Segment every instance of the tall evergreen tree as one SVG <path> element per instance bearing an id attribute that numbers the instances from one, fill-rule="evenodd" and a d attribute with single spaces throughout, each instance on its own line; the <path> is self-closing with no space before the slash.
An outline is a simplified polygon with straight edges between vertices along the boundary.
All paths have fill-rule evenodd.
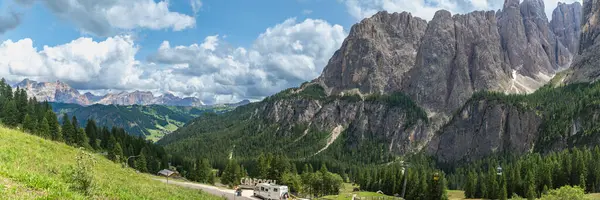
<path id="1" fill-rule="evenodd" d="M 47 110 L 45 114 L 45 118 L 46 118 L 48 122 L 51 139 L 57 141 L 64 141 L 58 120 L 58 119 L 55 113 L 51 110 Z"/>
<path id="2" fill-rule="evenodd" d="M 109 159 L 115 162 L 120 162 L 124 160 L 123 151 L 121 145 L 118 143 L 117 142 L 109 152 L 108 157 Z"/>
<path id="3" fill-rule="evenodd" d="M 75 130 L 78 130 L 80 126 L 78 121 L 75 115 L 73 115 L 72 118 L 71 122 Z"/>
<path id="4" fill-rule="evenodd" d="M 33 118 L 28 114 L 26 114 L 23 123 L 23 129 L 24 131 L 32 134 L 36 134 L 37 135 L 36 131 L 36 127 L 37 125 Z"/>
<path id="5" fill-rule="evenodd" d="M 38 129 L 38 134 L 42 137 L 48 139 L 52 138 L 51 137 L 50 126 L 47 119 L 44 117 L 39 124 Z"/>
<path id="6" fill-rule="evenodd" d="M 15 102 L 12 100 L 8 100 L 3 107 L 4 107 L 4 109 L 2 113 L 3 119 L 2 119 L 4 124 L 9 127 L 16 127 L 19 123 L 18 115 L 18 111 Z"/>
<path id="7" fill-rule="evenodd" d="M 89 143 L 89 140 L 86 135 L 84 130 L 81 128 L 77 128 L 73 138 L 75 146 L 82 147 L 89 149 L 91 149 L 91 147 Z"/>
<path id="8" fill-rule="evenodd" d="M 138 171 L 142 172 L 146 172 L 148 171 L 147 166 L 146 153 L 145 149 L 146 148 L 142 149 L 141 154 L 136 158 L 135 163 L 135 167 Z"/>
<path id="9" fill-rule="evenodd" d="M 71 122 L 67 114 L 64 114 L 63 117 L 63 124 L 61 129 L 65 143 L 69 145 L 74 145 L 75 143 L 75 137 L 76 131 Z"/>
<path id="10" fill-rule="evenodd" d="M 89 143 L 92 149 L 99 149 L 99 146 L 97 142 L 98 128 L 94 120 L 89 119 L 86 124 L 85 131 L 86 134 L 89 139 Z"/>

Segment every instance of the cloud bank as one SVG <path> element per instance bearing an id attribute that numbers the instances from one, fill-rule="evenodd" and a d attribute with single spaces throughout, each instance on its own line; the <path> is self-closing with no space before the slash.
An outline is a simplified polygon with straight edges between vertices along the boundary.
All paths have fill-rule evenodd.
<path id="1" fill-rule="evenodd" d="M 167 40 L 146 60 L 136 60 L 135 56 L 139 49 L 132 36 L 120 35 L 107 38 L 103 41 L 94 41 L 90 38 L 82 37 L 65 44 L 54 46 L 45 46 L 41 49 L 34 48 L 33 41 L 28 38 L 17 41 L 6 40 L 0 44 L 0 75 L 13 82 L 28 78 L 41 81 L 50 81 L 59 80 L 64 81 L 79 89 L 105 91 L 109 89 L 122 90 L 147 90 L 157 92 L 170 92 L 184 96 L 194 96 L 209 104 L 214 103 L 234 102 L 244 99 L 259 99 L 289 87 L 294 87 L 307 80 L 311 80 L 319 75 L 329 59 L 340 46 L 347 34 L 340 25 L 332 25 L 322 20 L 307 19 L 299 22 L 292 18 L 267 29 L 259 35 L 251 48 L 232 47 L 218 35 L 206 37 L 202 43 L 183 46 L 173 46 Z"/>

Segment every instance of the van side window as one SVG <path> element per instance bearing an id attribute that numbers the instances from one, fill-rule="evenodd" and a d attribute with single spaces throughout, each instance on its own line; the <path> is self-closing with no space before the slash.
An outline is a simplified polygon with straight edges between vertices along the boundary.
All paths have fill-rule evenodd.
<path id="1" fill-rule="evenodd" d="M 265 191 L 264 187 L 261 187 L 261 191 Z"/>
<path id="2" fill-rule="evenodd" d="M 278 192 L 278 188 L 277 190 L 275 187 L 274 192 Z"/>

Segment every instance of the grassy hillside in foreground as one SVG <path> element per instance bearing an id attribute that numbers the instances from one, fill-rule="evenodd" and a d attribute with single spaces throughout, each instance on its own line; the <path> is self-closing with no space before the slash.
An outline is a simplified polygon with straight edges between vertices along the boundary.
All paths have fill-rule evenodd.
<path id="1" fill-rule="evenodd" d="M 198 191 L 165 184 L 153 179 L 150 175 L 137 173 L 133 169 L 125 168 L 106 159 L 100 155 L 93 154 L 92 159 L 95 163 L 90 171 L 93 186 L 88 190 L 88 194 L 76 189 L 71 180 L 73 169 L 76 165 L 76 158 L 81 150 L 60 143 L 47 140 L 18 131 L 0 127 L 0 199 L 137 199 L 221 199 Z"/>

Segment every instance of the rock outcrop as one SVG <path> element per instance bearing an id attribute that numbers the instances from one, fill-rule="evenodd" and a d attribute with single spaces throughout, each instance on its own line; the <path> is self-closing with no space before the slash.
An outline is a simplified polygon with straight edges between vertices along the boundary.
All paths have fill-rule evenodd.
<path id="1" fill-rule="evenodd" d="M 305 134 L 314 134 L 320 132 L 331 133 L 335 128 L 339 126 L 343 127 L 343 137 L 357 138 L 345 145 L 355 145 L 364 140 L 386 141 L 388 143 L 382 145 L 386 146 L 388 151 L 398 154 L 402 154 L 410 152 L 414 152 L 426 145 L 429 138 L 427 134 L 425 119 L 413 118 L 407 114 L 407 109 L 400 106 L 395 106 L 380 102 L 370 101 L 351 101 L 339 99 L 332 101 L 325 101 L 305 99 L 285 99 L 266 104 L 263 104 L 254 111 L 253 118 L 257 118 L 266 120 L 270 123 L 276 124 L 280 127 L 276 134 L 282 137 L 291 137 L 293 127 L 299 124 L 307 125 L 305 130 L 303 130 Z M 311 137 L 306 135 L 294 135 L 296 141 L 306 137 Z"/>
<path id="2" fill-rule="evenodd" d="M 363 93 L 380 93 L 400 90 L 404 74 L 414 66 L 417 52 L 421 44 L 421 40 L 427 27 L 427 22 L 406 12 L 400 13 L 390 13 L 382 11 L 369 18 L 363 20 L 358 24 L 354 25 L 341 47 L 332 57 L 318 80 L 324 84 L 330 92 L 336 94 L 351 89 L 357 89 Z"/>
<path id="3" fill-rule="evenodd" d="M 583 18 L 581 26 L 582 30 L 579 46 L 579 54 L 575 59 L 572 66 L 572 73 L 567 78 L 567 83 L 584 82 L 596 82 L 600 77 L 600 5 L 600 1 L 596 0 L 584 0 L 583 5 Z"/>
<path id="4" fill-rule="evenodd" d="M 473 92 L 483 90 L 505 91 L 509 89 L 511 80 L 509 67 L 502 62 L 503 55 L 494 11 L 484 12 L 475 12 L 465 15 L 457 15 L 453 16 L 447 11 L 438 11 L 429 25 L 425 34 L 421 47 L 417 56 L 416 65 L 408 74 L 404 90 L 417 102 L 431 112 L 449 113 L 463 105 L 466 100 L 472 96 Z"/>
<path id="5" fill-rule="evenodd" d="M 533 111 L 524 110 L 512 105 L 499 102 L 482 100 L 480 101 L 472 101 L 465 106 L 431 141 L 427 150 L 430 154 L 435 155 L 440 162 L 472 161 L 487 157 L 496 153 L 504 153 L 508 152 L 516 154 L 522 154 L 533 150 L 535 140 L 537 139 L 538 128 L 542 122 L 542 118 Z"/>
<path id="6" fill-rule="evenodd" d="M 29 97 L 35 97 L 39 101 L 41 101 L 71 103 L 86 105 L 90 103 L 86 96 L 82 95 L 75 89 L 71 87 L 67 84 L 63 82 L 58 81 L 54 82 L 38 82 L 26 79 L 13 86 L 18 87 L 26 90 Z"/>
<path id="7" fill-rule="evenodd" d="M 431 113 L 443 113 L 447 116 L 461 106 L 476 91 L 487 90 L 511 93 L 531 93 L 549 81 L 557 71 L 564 69 L 571 61 L 572 55 L 577 47 L 576 42 L 578 33 L 577 16 L 581 9 L 579 4 L 560 4 L 553 16 L 553 23 L 549 23 L 545 11 L 545 3 L 541 0 L 506 0 L 504 8 L 496 13 L 492 11 L 486 12 L 479 11 L 461 15 L 452 15 L 447 11 L 439 11 L 429 23 L 405 13 L 394 13 L 380 12 L 352 27 L 349 35 L 340 49 L 335 53 L 319 78 L 315 81 L 324 85 L 330 95 L 357 91 L 362 94 L 385 93 L 400 91 L 410 94 L 412 98 Z"/>
<path id="8" fill-rule="evenodd" d="M 552 31 L 556 36 L 557 40 L 563 45 L 568 49 L 570 54 L 573 56 L 577 55 L 579 51 L 579 44 L 581 33 L 581 26 L 582 8 L 580 3 L 577 2 L 572 4 L 559 3 L 557 8 L 554 10 L 550 24 Z M 566 63 L 560 60 L 563 58 L 557 57 L 559 65 L 570 65 L 570 63 Z"/>

